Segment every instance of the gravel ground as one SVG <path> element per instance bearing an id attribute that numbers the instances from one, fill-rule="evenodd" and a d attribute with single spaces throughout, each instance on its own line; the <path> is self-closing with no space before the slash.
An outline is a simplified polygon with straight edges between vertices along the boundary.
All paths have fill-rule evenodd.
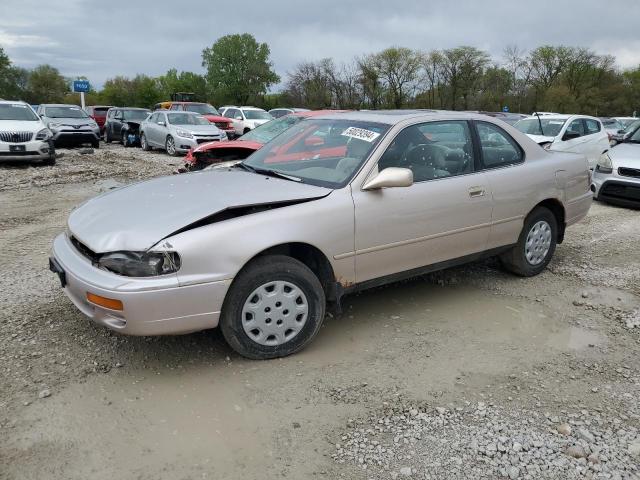
<path id="1" fill-rule="evenodd" d="M 88 155 L 69 149 L 54 167 L 0 167 L 0 356 L 0 478 L 137 479 L 246 478 L 460 479 L 473 478 L 583 478 L 640 479 L 640 212 L 594 203 L 588 218 L 569 230 L 547 272 L 528 280 L 505 274 L 493 259 L 369 291 L 345 299 L 345 313 L 339 318 L 328 317 L 314 344 L 296 356 L 265 362 L 250 362 L 233 354 L 216 331 L 176 337 L 123 337 L 89 323 L 62 294 L 56 279 L 46 268 L 51 240 L 62 230 L 70 210 L 87 198 L 119 185 L 173 172 L 182 162 L 164 154 L 108 145 Z"/>

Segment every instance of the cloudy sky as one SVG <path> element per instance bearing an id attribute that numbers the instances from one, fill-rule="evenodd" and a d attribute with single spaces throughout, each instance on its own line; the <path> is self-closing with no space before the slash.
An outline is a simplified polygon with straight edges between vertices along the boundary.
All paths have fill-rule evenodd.
<path id="1" fill-rule="evenodd" d="M 246 0 L 242 1 L 190 0 L 183 1 L 151 0 L 126 1 L 114 0 L 0 0 L 0 43 L 15 64 L 26 67 L 47 63 L 55 66 L 66 76 L 86 75 L 97 88 L 108 78 L 119 74 L 131 76 L 140 73 L 159 75 L 171 68 L 201 72 L 201 50 L 225 34 L 250 32 L 260 41 L 269 44 L 276 70 L 282 77 L 300 61 L 332 57 L 340 62 L 393 45 L 425 50 L 469 45 L 488 50 L 498 61 L 505 46 L 512 43 L 526 50 L 544 44 L 559 44 L 590 47 L 598 52 L 616 55 L 620 67 L 640 65 L 640 0 L 394 0 Z"/>

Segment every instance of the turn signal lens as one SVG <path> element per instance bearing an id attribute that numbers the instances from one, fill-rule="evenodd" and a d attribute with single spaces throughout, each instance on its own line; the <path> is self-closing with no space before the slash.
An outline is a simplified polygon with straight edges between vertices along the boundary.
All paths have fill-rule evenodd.
<path id="1" fill-rule="evenodd" d="M 112 299 L 104 297 L 88 292 L 87 291 L 86 297 L 88 301 L 96 305 L 112 310 L 123 311 L 123 304 L 120 300 Z"/>

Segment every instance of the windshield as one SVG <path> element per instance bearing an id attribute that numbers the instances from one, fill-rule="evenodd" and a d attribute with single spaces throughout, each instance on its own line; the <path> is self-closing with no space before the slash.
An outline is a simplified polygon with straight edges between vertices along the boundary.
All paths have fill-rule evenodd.
<path id="1" fill-rule="evenodd" d="M 347 120 L 327 120 L 307 119 L 299 122 L 276 137 L 266 145 L 246 159 L 244 164 L 255 169 L 273 171 L 294 177 L 305 183 L 332 188 L 340 188 L 348 182 L 364 162 L 389 128 L 388 125 L 370 122 Z"/>
<path id="2" fill-rule="evenodd" d="M 634 120 L 626 125 L 624 132 L 625 134 L 630 133 L 636 129 L 640 126 L 640 120 Z"/>
<path id="3" fill-rule="evenodd" d="M 146 119 L 150 111 L 146 110 L 123 110 L 123 120 L 134 121 L 138 120 L 139 121 Z"/>
<path id="4" fill-rule="evenodd" d="M 219 115 L 219 112 L 212 106 L 208 104 L 187 104 L 183 107 L 186 111 L 195 112 L 204 115 Z"/>
<path id="5" fill-rule="evenodd" d="M 273 119 L 273 115 L 272 117 L 268 112 L 261 110 L 243 110 L 246 119 L 251 120 L 269 120 Z"/>
<path id="6" fill-rule="evenodd" d="M 631 142 L 632 143 L 640 143 L 640 128 L 633 133 L 633 134 L 627 141 Z"/>
<path id="7" fill-rule="evenodd" d="M 541 117 L 540 119 L 536 118 L 532 118 L 524 119 L 516 123 L 514 127 L 525 134 L 534 135 L 557 136 L 565 123 L 567 121 L 563 119 L 552 119 Z M 542 126 L 542 131 L 540 128 L 540 123 Z"/>
<path id="8" fill-rule="evenodd" d="M 75 106 L 56 106 L 52 107 L 45 107 L 45 116 L 51 118 L 89 118 L 86 112 L 79 107 Z"/>
<path id="9" fill-rule="evenodd" d="M 639 120 L 635 118 L 626 118 L 624 119 L 617 119 L 619 123 L 621 123 L 625 128 L 626 129 L 632 124 L 633 124 Z"/>
<path id="10" fill-rule="evenodd" d="M 613 128 L 618 129 L 622 129 L 623 127 L 622 126 L 617 120 L 613 119 L 601 119 L 602 122 L 605 127 Z"/>
<path id="11" fill-rule="evenodd" d="M 40 119 L 33 111 L 29 106 L 22 104 L 0 104 L 0 120 L 32 121 L 36 121 Z"/>
<path id="12" fill-rule="evenodd" d="M 270 141 L 291 126 L 301 121 L 305 117 L 297 116 L 286 116 L 263 124 L 243 135 L 237 141 L 252 141 L 264 144 Z"/>
<path id="13" fill-rule="evenodd" d="M 167 115 L 169 123 L 175 125 L 209 125 L 210 123 L 207 119 L 201 116 L 196 114 L 182 113 L 168 113 Z"/>

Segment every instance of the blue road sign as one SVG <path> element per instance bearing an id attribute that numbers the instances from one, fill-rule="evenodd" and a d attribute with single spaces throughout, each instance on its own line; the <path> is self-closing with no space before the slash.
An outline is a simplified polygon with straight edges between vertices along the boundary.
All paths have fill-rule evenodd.
<path id="1" fill-rule="evenodd" d="M 85 93 L 89 91 L 90 87 L 89 81 L 85 80 L 74 80 L 73 83 L 73 91 L 76 92 L 85 92 Z"/>
<path id="2" fill-rule="evenodd" d="M 502 110 L 502 111 L 506 113 L 509 112 L 509 107 L 505 105 Z"/>

